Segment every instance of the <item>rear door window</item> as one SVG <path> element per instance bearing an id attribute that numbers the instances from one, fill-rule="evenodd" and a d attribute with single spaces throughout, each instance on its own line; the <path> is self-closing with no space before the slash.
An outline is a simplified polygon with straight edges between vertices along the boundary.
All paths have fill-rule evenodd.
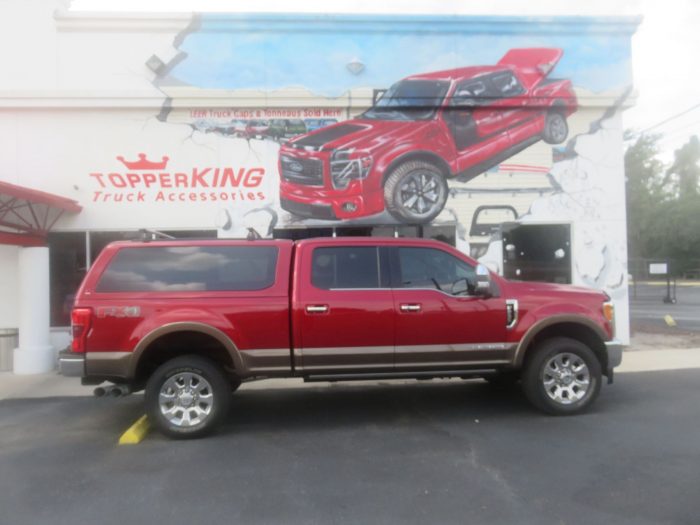
<path id="1" fill-rule="evenodd" d="M 96 288 L 96 292 L 148 292 L 219 291 L 245 291 L 266 289 L 274 284 L 278 252 L 278 248 L 271 246 L 202 246 L 123 248 L 116 254 L 103 274 Z"/>
<path id="2" fill-rule="evenodd" d="M 458 85 L 452 98 L 450 104 L 455 107 L 470 107 L 487 105 L 494 97 L 493 88 L 486 77 L 477 79 L 469 80 Z"/>
<path id="3" fill-rule="evenodd" d="M 491 81 L 496 93 L 496 96 L 501 97 L 514 97 L 523 94 L 525 91 L 521 84 L 511 71 L 503 71 L 495 74 L 491 76 Z"/>
<path id="4" fill-rule="evenodd" d="M 380 271 L 379 248 L 370 246 L 347 246 L 345 247 L 321 247 L 313 249 L 312 262 L 312 283 L 315 287 L 323 289 L 343 289 L 380 288 Z"/>

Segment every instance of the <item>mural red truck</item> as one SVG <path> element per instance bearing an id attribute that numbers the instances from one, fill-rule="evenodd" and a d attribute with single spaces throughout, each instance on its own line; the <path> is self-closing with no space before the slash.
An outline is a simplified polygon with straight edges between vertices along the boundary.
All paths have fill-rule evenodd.
<path id="1" fill-rule="evenodd" d="M 474 66 L 410 76 L 394 84 L 371 108 L 352 120 L 335 124 L 297 137 L 281 147 L 279 161 L 281 207 L 297 216 L 330 220 L 343 220 L 363 217 L 387 211 L 398 221 L 408 223 L 428 223 L 444 209 L 448 194 L 447 180 L 451 178 L 466 182 L 540 140 L 553 144 L 564 143 L 568 134 L 567 117 L 577 110 L 576 96 L 570 80 L 547 77 L 562 56 L 563 50 L 552 48 L 527 48 L 509 50 L 495 66 Z"/>

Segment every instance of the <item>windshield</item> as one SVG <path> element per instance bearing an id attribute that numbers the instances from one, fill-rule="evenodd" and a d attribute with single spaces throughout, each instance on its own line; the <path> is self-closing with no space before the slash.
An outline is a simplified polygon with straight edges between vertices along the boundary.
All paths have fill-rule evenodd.
<path id="1" fill-rule="evenodd" d="M 450 83 L 443 81 L 421 80 L 403 80 L 391 86 L 372 108 L 361 115 L 363 118 L 383 120 L 422 120 L 432 118 L 446 95 Z"/>

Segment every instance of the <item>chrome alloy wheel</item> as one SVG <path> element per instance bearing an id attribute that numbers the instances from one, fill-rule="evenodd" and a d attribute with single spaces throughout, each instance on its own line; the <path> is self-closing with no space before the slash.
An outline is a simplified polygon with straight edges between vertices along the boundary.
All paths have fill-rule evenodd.
<path id="1" fill-rule="evenodd" d="M 191 427 L 203 423 L 211 414 L 214 401 L 213 391 L 209 382 L 201 375 L 191 372 L 174 374 L 164 382 L 159 393 L 159 405 L 161 413 L 171 424 L 177 427 Z"/>
<path id="2" fill-rule="evenodd" d="M 560 353 L 555 355 L 547 361 L 543 369 L 541 379 L 547 396 L 553 401 L 562 405 L 570 405 L 579 401 L 585 397 L 589 390 L 591 382 L 590 371 L 584 360 L 580 357 L 572 353 Z"/>
<path id="3" fill-rule="evenodd" d="M 411 214 L 418 218 L 432 214 L 436 209 L 440 207 L 444 199 L 444 185 L 440 183 L 439 179 L 440 175 L 429 171 L 417 171 L 408 175 L 401 183 L 399 189 L 399 201 L 404 209 L 409 210 Z"/>

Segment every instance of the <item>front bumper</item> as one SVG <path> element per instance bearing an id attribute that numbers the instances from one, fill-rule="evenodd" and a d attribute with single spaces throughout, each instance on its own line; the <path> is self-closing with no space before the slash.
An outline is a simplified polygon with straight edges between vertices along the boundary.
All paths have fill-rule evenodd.
<path id="1" fill-rule="evenodd" d="M 607 366 L 606 375 L 608 378 L 608 383 L 612 383 L 614 375 L 614 368 L 620 365 L 622 361 L 623 347 L 622 343 L 616 340 L 605 342 L 607 357 Z"/>
<path id="2" fill-rule="evenodd" d="M 330 205 L 318 204 L 311 204 L 306 202 L 302 202 L 282 197 L 280 199 L 280 204 L 281 208 L 295 215 L 302 217 L 327 220 L 338 220 L 338 218 Z"/>
<path id="3" fill-rule="evenodd" d="M 608 368 L 612 369 L 620 365 L 622 361 L 623 346 L 621 342 L 614 340 L 605 343 L 607 351 L 608 357 Z"/>
<path id="4" fill-rule="evenodd" d="M 85 354 L 74 353 L 67 350 L 59 352 L 59 374 L 69 377 L 85 377 L 86 373 L 85 362 Z"/>
<path id="5" fill-rule="evenodd" d="M 298 216 L 330 220 L 345 220 L 363 217 L 380 213 L 384 210 L 384 201 L 382 189 L 371 189 L 371 181 L 364 180 L 353 181 L 346 189 L 341 190 L 302 186 L 283 181 L 280 185 L 280 198 L 282 208 Z"/>

